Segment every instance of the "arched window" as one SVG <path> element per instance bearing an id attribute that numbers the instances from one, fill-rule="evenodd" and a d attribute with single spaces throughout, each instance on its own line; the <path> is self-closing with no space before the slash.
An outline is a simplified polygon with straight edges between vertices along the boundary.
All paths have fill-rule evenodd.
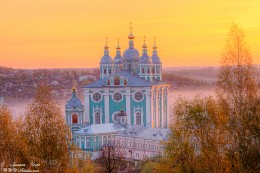
<path id="1" fill-rule="evenodd" d="M 109 74 L 111 74 L 111 69 L 109 69 Z"/>
<path id="2" fill-rule="evenodd" d="M 75 124 L 73 123 L 77 124 L 78 122 L 78 115 L 77 114 L 73 114 L 72 117 L 72 123 Z"/>
<path id="3" fill-rule="evenodd" d="M 107 80 L 107 85 L 110 85 L 110 80 Z"/>
<path id="4" fill-rule="evenodd" d="M 154 74 L 155 73 L 155 69 L 153 67 L 152 69 L 152 73 Z"/>
<path id="5" fill-rule="evenodd" d="M 127 85 L 127 80 L 125 79 L 124 81 L 124 85 Z"/>
<path id="6" fill-rule="evenodd" d="M 104 69 L 104 74 L 106 74 L 106 69 Z"/>
<path id="7" fill-rule="evenodd" d="M 90 139 L 88 137 L 87 140 L 86 148 L 90 148 Z"/>
<path id="8" fill-rule="evenodd" d="M 141 125 L 142 124 L 141 120 L 142 121 L 141 117 L 141 113 L 139 112 L 137 112 L 136 115 L 136 125 Z"/>
<path id="9" fill-rule="evenodd" d="M 144 72 L 144 68 L 142 68 L 142 74 L 146 73 Z"/>
<path id="10" fill-rule="evenodd" d="M 95 115 L 94 119 L 95 117 L 95 124 L 100 124 L 101 122 L 100 112 L 96 112 Z"/>
<path id="11" fill-rule="evenodd" d="M 150 73 L 150 68 L 148 68 L 147 71 L 147 73 Z"/>
<path id="12" fill-rule="evenodd" d="M 131 70 L 131 64 L 128 64 L 128 70 Z"/>
<path id="13" fill-rule="evenodd" d="M 114 79 L 114 85 L 120 85 L 120 79 L 117 75 Z"/>

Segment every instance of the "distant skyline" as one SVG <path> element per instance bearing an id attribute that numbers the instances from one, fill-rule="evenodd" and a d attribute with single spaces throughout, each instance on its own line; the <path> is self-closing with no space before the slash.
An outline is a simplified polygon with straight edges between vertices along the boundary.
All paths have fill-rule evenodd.
<path id="1" fill-rule="evenodd" d="M 221 0 L 217 1 L 209 0 L 166 0 L 162 1 L 152 0 L 137 0 L 127 1 L 115 0 L 111 1 L 103 0 L 94 1 L 86 0 L 71 1 L 67 0 L 59 0 L 55 1 L 51 0 L 0 0 L 0 24 L 1 28 L 0 37 L 0 66 L 5 66 L 15 68 L 87 68 L 98 67 L 100 59 L 103 55 L 103 48 L 105 44 L 105 37 L 108 36 L 108 44 L 111 56 L 114 57 L 116 51 L 117 39 L 119 36 L 122 53 L 128 46 L 129 22 L 133 21 L 133 33 L 135 36 L 135 48 L 142 52 L 143 37 L 145 34 L 149 55 L 151 55 L 153 42 L 153 37 L 157 38 L 158 53 L 162 60 L 164 67 L 181 66 L 218 66 L 220 62 L 221 54 L 224 48 L 227 34 L 233 21 L 240 26 L 244 30 L 253 58 L 254 64 L 260 64 L 260 1 L 254 0 Z"/>

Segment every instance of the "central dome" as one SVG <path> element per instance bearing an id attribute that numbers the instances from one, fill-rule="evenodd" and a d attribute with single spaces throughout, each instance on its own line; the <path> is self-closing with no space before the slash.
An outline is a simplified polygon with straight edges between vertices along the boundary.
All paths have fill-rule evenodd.
<path id="1" fill-rule="evenodd" d="M 138 62 L 139 58 L 139 54 L 138 50 L 137 50 L 134 48 L 128 48 L 128 49 L 124 51 L 123 56 L 123 60 L 129 61 L 133 60 L 137 60 Z"/>

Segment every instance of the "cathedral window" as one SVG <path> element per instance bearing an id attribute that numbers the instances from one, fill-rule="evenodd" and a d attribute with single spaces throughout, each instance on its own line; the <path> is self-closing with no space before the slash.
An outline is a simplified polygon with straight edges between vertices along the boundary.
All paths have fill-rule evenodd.
<path id="1" fill-rule="evenodd" d="M 106 74 L 106 69 L 104 69 L 104 74 Z"/>
<path id="2" fill-rule="evenodd" d="M 128 80 L 124 79 L 124 85 L 127 85 L 127 81 Z"/>
<path id="3" fill-rule="evenodd" d="M 111 74 L 111 69 L 109 69 L 109 74 Z"/>
<path id="4" fill-rule="evenodd" d="M 88 138 L 86 147 L 89 148 L 90 148 L 90 142 Z"/>
<path id="5" fill-rule="evenodd" d="M 155 69 L 153 67 L 152 69 L 152 73 L 154 74 L 155 73 Z"/>
<path id="6" fill-rule="evenodd" d="M 133 99 L 137 102 L 139 102 L 143 100 L 144 96 L 142 92 L 138 91 L 134 93 L 134 95 Z"/>
<path id="7" fill-rule="evenodd" d="M 107 83 L 107 85 L 110 85 L 110 80 L 108 80 Z"/>
<path id="8" fill-rule="evenodd" d="M 120 85 L 120 79 L 117 75 L 114 79 L 114 85 Z"/>
<path id="9" fill-rule="evenodd" d="M 98 102 L 102 99 L 101 94 L 102 93 L 97 92 L 93 93 L 92 98 L 92 99 L 94 102 Z"/>
<path id="10" fill-rule="evenodd" d="M 137 112 L 136 115 L 136 125 L 141 125 L 142 123 L 141 113 L 139 112 Z"/>
<path id="11" fill-rule="evenodd" d="M 100 112 L 96 112 L 95 115 L 95 124 L 100 124 L 101 122 Z"/>
<path id="12" fill-rule="evenodd" d="M 113 95 L 113 100 L 116 102 L 120 102 L 123 98 L 122 94 L 119 92 L 115 92 Z"/>
<path id="13" fill-rule="evenodd" d="M 77 124 L 78 122 L 78 115 L 77 114 L 73 114 L 72 117 L 72 122 L 73 124 Z"/>
<path id="14" fill-rule="evenodd" d="M 160 73 L 160 69 L 158 67 L 156 70 L 157 75 L 158 74 Z"/>
<path id="15" fill-rule="evenodd" d="M 147 71 L 147 73 L 150 73 L 150 68 L 148 68 Z"/>
<path id="16" fill-rule="evenodd" d="M 128 64 L 128 70 L 131 70 L 131 64 Z"/>
<path id="17" fill-rule="evenodd" d="M 143 67 L 142 70 L 142 74 L 146 73 L 143 71 L 145 71 Z"/>

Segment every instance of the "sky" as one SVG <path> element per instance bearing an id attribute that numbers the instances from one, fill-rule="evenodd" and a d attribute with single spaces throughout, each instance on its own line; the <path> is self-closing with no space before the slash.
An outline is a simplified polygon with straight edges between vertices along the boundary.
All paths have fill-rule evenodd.
<path id="1" fill-rule="evenodd" d="M 220 64 L 221 58 L 221 54 L 224 49 L 227 34 L 233 21 L 244 30 L 253 58 L 254 63 L 260 64 L 260 0 L 148 0 L 58 0 L 0 0 L 0 66 L 4 66 L 16 68 L 85 68 L 98 67 L 100 59 L 104 53 L 105 37 L 108 36 L 108 44 L 111 56 L 114 57 L 116 52 L 117 38 L 119 38 L 122 52 L 128 48 L 129 23 L 133 22 L 133 33 L 135 36 L 135 48 L 142 52 L 143 37 L 146 36 L 146 42 L 149 54 L 151 55 L 153 43 L 153 37 L 157 38 L 158 53 L 161 58 L 164 67 L 181 66 L 215 66 Z"/>

